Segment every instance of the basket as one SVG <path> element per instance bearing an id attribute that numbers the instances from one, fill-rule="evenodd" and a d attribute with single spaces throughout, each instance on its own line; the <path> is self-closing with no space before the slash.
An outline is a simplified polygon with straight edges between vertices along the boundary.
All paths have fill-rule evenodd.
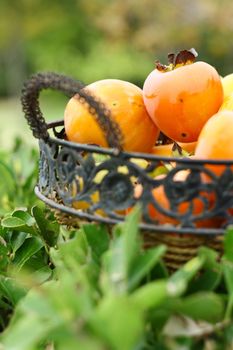
<path id="1" fill-rule="evenodd" d="M 142 218 L 139 225 L 144 241 L 145 249 L 163 243 L 167 244 L 167 252 L 165 258 L 167 267 L 171 269 L 177 269 L 196 254 L 198 248 L 202 245 L 212 247 L 221 253 L 223 237 L 227 226 L 232 224 L 233 192 L 233 161 L 207 160 L 199 160 L 182 157 L 160 157 L 150 154 L 126 152 L 122 152 L 122 137 L 118 126 L 111 117 L 110 113 L 97 98 L 88 94 L 83 83 L 55 73 L 43 73 L 34 75 L 24 84 L 21 101 L 25 116 L 34 136 L 39 140 L 40 157 L 38 183 L 35 188 L 35 194 L 52 209 L 61 223 L 69 226 L 76 227 L 83 223 L 88 221 L 105 223 L 111 229 L 112 225 L 124 221 L 126 212 L 139 202 L 142 209 Z M 63 120 L 50 123 L 46 123 L 41 111 L 39 103 L 40 92 L 45 89 L 51 89 L 60 91 L 69 97 L 75 96 L 80 102 L 85 104 L 106 135 L 109 148 L 102 148 L 95 145 L 89 145 L 70 142 L 66 139 Z M 164 207 L 153 195 L 152 191 L 162 186 L 169 205 Z M 170 170 L 165 176 L 152 178 L 150 173 L 155 173 L 161 166 Z M 183 170 L 189 171 L 185 181 L 176 181 L 175 176 Z M 212 170 L 210 166 L 221 166 L 223 170 L 221 176 L 217 176 Z M 135 180 L 143 190 L 139 197 L 135 196 Z M 203 209 L 200 213 L 195 211 L 195 203 L 198 199 L 202 204 Z M 140 159 L 146 160 L 148 165 L 145 169 L 140 166 Z M 158 217 L 151 217 L 151 208 L 158 213 Z M 163 225 L 157 218 L 162 215 L 165 219 Z M 185 202 L 185 210 L 178 210 Z M 215 221 L 216 225 L 207 225 Z"/>

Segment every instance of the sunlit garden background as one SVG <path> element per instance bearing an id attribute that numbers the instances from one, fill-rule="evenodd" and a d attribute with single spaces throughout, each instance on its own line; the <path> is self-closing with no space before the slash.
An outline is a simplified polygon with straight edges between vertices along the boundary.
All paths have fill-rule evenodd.
<path id="1" fill-rule="evenodd" d="M 81 0 L 54 1 L 44 0 L 22 0 L 14 1 L 0 0 L 0 110 L 1 120 L 0 145 L 5 147 L 10 144 L 15 134 L 25 135 L 28 143 L 33 141 L 22 118 L 19 99 L 22 82 L 33 73 L 41 71 L 54 71 L 66 74 L 88 83 L 103 78 L 117 78 L 127 80 L 142 86 L 145 77 L 153 69 L 156 58 L 166 62 L 168 53 L 182 49 L 193 47 L 198 51 L 200 60 L 205 60 L 216 67 L 220 74 L 224 75 L 232 72 L 232 66 L 233 46 L 232 42 L 233 30 L 232 20 L 233 12 L 233 3 L 229 0 L 198 0 L 194 1 L 178 0 L 167 1 L 153 0 L 138 1 L 132 0 L 118 1 L 96 0 L 89 1 Z M 64 101 L 61 96 L 47 93 L 42 97 L 45 101 L 44 106 L 47 118 L 59 119 L 63 117 Z"/>

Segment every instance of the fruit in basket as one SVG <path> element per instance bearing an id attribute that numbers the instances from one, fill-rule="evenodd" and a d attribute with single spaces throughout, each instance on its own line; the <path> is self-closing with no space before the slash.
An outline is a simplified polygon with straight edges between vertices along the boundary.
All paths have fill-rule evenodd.
<path id="1" fill-rule="evenodd" d="M 191 208 L 192 215 L 196 216 L 201 215 L 206 210 L 211 210 L 214 206 L 215 201 L 212 193 L 202 191 L 200 195 L 203 199 L 203 201 L 198 197 L 193 198 L 192 203 L 189 199 L 185 201 L 185 196 L 183 202 L 182 202 L 177 206 L 176 213 L 181 216 L 188 212 Z M 150 217 L 158 222 L 158 224 L 167 224 L 176 225 L 180 223 L 179 219 L 169 216 L 161 212 L 151 204 L 149 204 L 148 209 Z M 174 186 L 172 190 L 175 197 L 179 195 L 179 199 L 185 195 L 185 186 L 183 187 L 184 193 L 182 193 L 182 183 L 184 184 L 185 181 L 191 181 L 192 183 L 190 172 L 189 170 L 182 170 L 177 172 L 173 178 L 173 182 L 177 182 L 177 187 L 175 190 Z M 152 192 L 154 199 L 162 209 L 174 214 L 174 209 L 170 209 L 170 202 L 166 195 L 163 183 L 161 185 L 153 189 Z M 208 218 L 194 221 L 196 227 L 217 227 L 221 224 L 219 218 Z M 139 199 L 143 192 L 143 188 L 141 184 L 137 184 L 135 187 L 135 198 Z M 167 175 L 163 174 L 156 177 L 156 179 L 164 179 Z M 206 208 L 204 203 L 208 203 L 207 209 Z M 190 174 L 190 179 L 188 178 Z"/>
<path id="2" fill-rule="evenodd" d="M 142 91 L 139 87 L 129 82 L 115 79 L 105 79 L 93 83 L 85 87 L 86 91 L 96 97 L 99 101 L 103 102 L 108 110 L 110 110 L 112 118 L 116 121 L 122 134 L 123 142 L 123 150 L 128 151 L 149 152 L 156 141 L 159 133 L 157 126 L 153 123 L 147 112 L 143 102 Z M 76 95 L 70 99 L 66 107 L 64 119 L 65 130 L 68 140 L 79 143 L 94 144 L 104 147 L 108 147 L 108 144 L 106 136 L 96 120 L 94 115 L 90 113 L 88 106 L 80 102 Z"/>
<path id="3" fill-rule="evenodd" d="M 223 89 L 220 77 L 218 73 L 213 66 L 205 62 L 200 61 L 194 62 L 197 55 L 195 49 L 181 51 L 177 55 L 169 54 L 168 56 L 170 65 L 166 66 L 156 62 L 156 68 L 149 74 L 144 83 L 143 90 L 143 99 L 148 112 L 154 122 L 163 133 L 173 140 L 183 142 L 191 142 L 196 141 L 201 130 L 208 119 L 218 111 L 223 101 Z"/>
<path id="4" fill-rule="evenodd" d="M 227 75 L 221 79 L 224 93 L 224 97 L 225 97 L 233 93 L 233 73 Z"/>
<path id="5" fill-rule="evenodd" d="M 219 110 L 220 111 L 224 110 L 233 111 L 233 91 L 232 93 L 225 96 L 222 104 Z"/>
<path id="6" fill-rule="evenodd" d="M 170 144 L 158 145 L 154 146 L 151 151 L 152 154 L 158 156 L 165 156 L 169 157 L 174 156 L 174 154 L 175 148 L 174 143 L 168 143 Z M 189 154 L 193 154 L 194 153 L 197 142 L 183 143 L 180 142 L 176 144 L 180 147 L 180 151 L 181 155 L 186 155 L 185 153 Z"/>
<path id="7" fill-rule="evenodd" d="M 195 158 L 198 159 L 221 160 L 229 160 L 233 161 L 233 112 L 224 110 L 222 110 L 210 118 L 204 126 L 199 136 L 195 152 Z M 225 168 L 225 166 L 215 165 L 208 165 L 208 168 L 212 170 L 215 174 L 220 175 Z"/>

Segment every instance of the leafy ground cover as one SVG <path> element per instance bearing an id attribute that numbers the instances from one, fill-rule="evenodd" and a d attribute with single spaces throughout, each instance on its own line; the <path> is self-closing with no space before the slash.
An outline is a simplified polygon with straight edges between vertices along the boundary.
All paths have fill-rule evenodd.
<path id="1" fill-rule="evenodd" d="M 105 225 L 86 224 L 75 230 L 69 230 L 57 223 L 52 213 L 35 197 L 33 189 L 36 182 L 38 156 L 37 151 L 25 145 L 22 141 L 16 140 L 13 150 L 0 152 L 0 213 L 1 217 L 0 232 L 0 350 L 122 350 L 183 349 L 233 349 L 233 326 L 232 319 L 233 297 L 233 229 L 229 228 L 226 232 L 223 257 L 219 257 L 216 252 L 205 247 L 200 247 L 198 254 L 179 270 L 173 273 L 168 272 L 163 260 L 166 246 L 160 246 L 144 251 L 137 223 L 140 218 L 140 208 L 136 208 L 127 218 L 125 223 L 115 226 L 111 240 Z"/>

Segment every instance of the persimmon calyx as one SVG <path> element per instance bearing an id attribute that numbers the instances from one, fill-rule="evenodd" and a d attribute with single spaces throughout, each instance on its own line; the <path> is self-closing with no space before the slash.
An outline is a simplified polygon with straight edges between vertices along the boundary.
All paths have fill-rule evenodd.
<path id="1" fill-rule="evenodd" d="M 155 62 L 156 68 L 158 70 L 162 72 L 167 72 L 175 69 L 181 66 L 182 66 L 194 63 L 195 60 L 198 55 L 197 51 L 193 48 L 192 48 L 188 50 L 182 50 L 176 54 L 174 53 L 169 53 L 168 55 L 168 59 L 169 65 L 164 65 L 162 64 L 158 61 Z"/>

